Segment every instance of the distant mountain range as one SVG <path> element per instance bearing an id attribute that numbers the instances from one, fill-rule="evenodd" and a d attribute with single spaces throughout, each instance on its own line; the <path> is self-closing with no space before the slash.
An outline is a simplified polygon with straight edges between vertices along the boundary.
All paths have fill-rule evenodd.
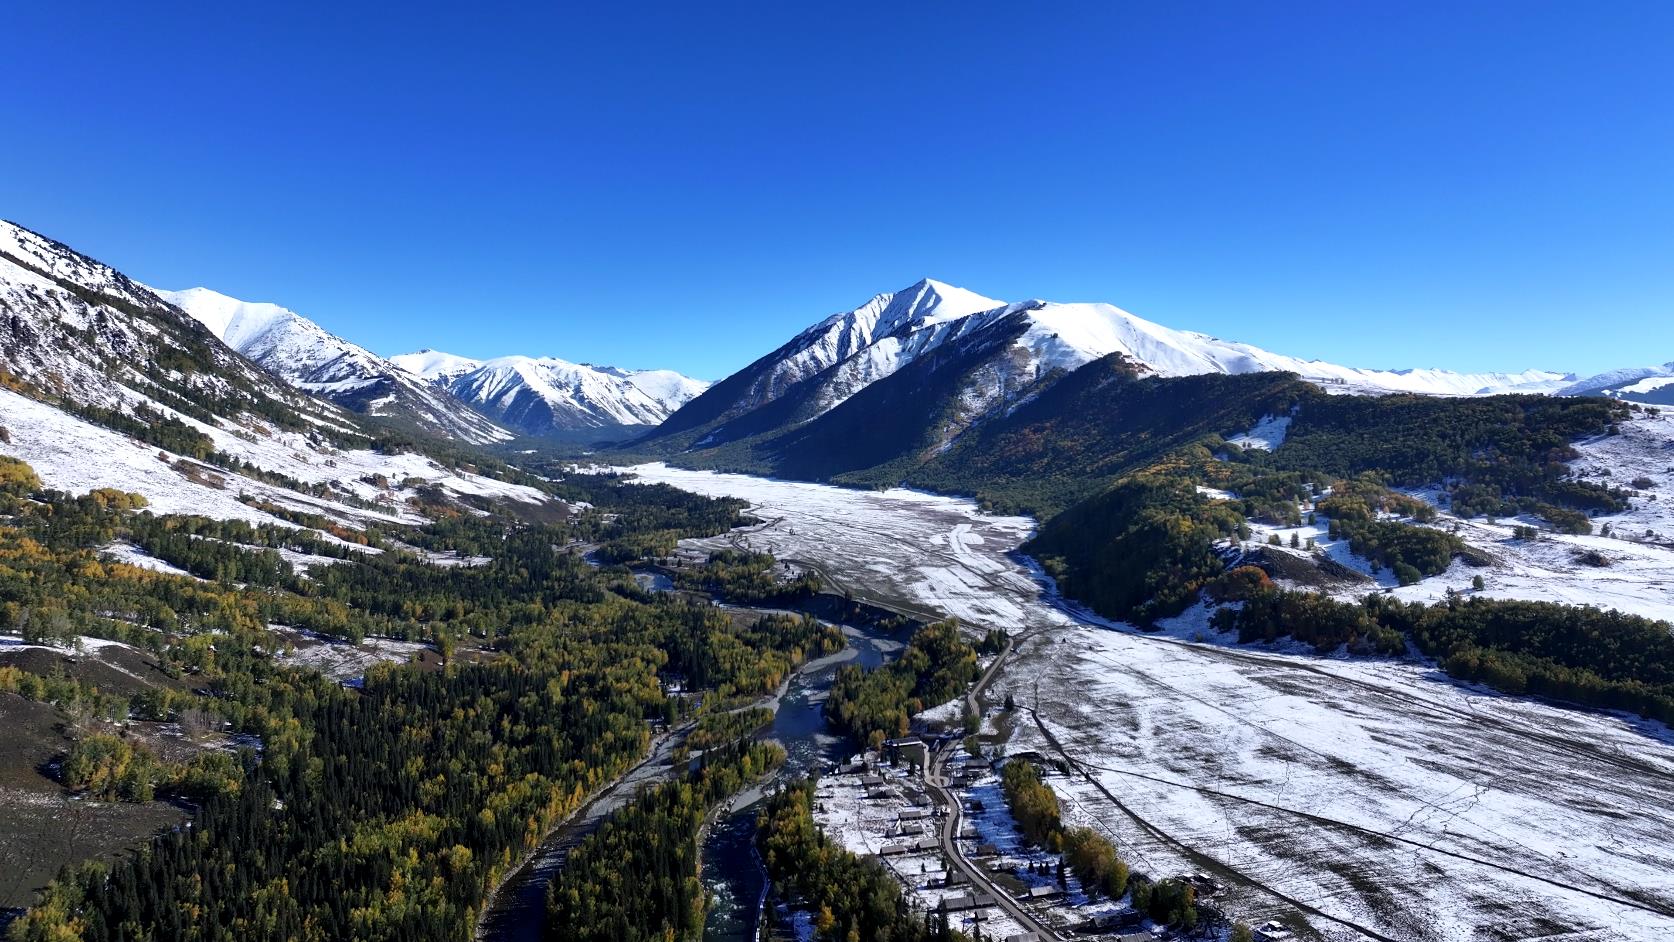
<path id="1" fill-rule="evenodd" d="M 1575 383 L 1558 390 L 1558 395 L 1587 396 L 1603 396 L 1654 405 L 1674 405 L 1674 361 L 1660 366 L 1623 368 L 1606 372 Z"/>
<path id="2" fill-rule="evenodd" d="M 799 449 L 852 454 L 843 464 L 869 466 L 911 452 L 946 448 L 966 431 L 1003 415 L 1089 363 L 1114 355 L 1133 375 L 1168 377 L 1284 371 L 1336 393 L 1470 396 L 1509 392 L 1607 396 L 1645 403 L 1674 404 L 1674 364 L 1611 371 L 1588 379 L 1551 370 L 1468 374 L 1434 369 L 1365 369 L 1274 353 L 1252 345 L 1166 327 L 1102 303 L 1006 302 L 929 279 L 824 318 L 732 375 L 712 384 L 667 370 L 631 370 L 528 355 L 478 359 L 430 350 L 384 358 L 279 305 L 244 301 L 204 288 L 153 290 L 20 226 L 0 225 L 0 335 L 7 341 L 0 367 L 60 385 L 76 397 L 110 406 L 159 388 L 184 398 L 205 393 L 157 364 L 171 361 L 170 347 L 221 362 L 244 386 L 321 416 L 319 401 L 399 427 L 478 445 L 503 443 L 519 435 L 625 441 L 644 451 L 692 456 L 692 461 L 783 469 Z M 65 295 L 91 292 L 160 328 L 96 318 L 87 324 Z"/>
<path id="3" fill-rule="evenodd" d="M 581 430 L 602 430 L 656 425 L 707 388 L 709 384 L 669 370 L 627 370 L 614 367 L 572 363 L 561 359 L 508 356 L 480 361 L 430 349 L 391 358 L 393 363 L 458 400 L 520 432 L 531 435 L 560 435 Z"/>

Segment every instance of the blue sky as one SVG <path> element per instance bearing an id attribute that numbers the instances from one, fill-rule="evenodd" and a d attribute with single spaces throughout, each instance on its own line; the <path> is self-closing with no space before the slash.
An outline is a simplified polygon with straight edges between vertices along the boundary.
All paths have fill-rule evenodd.
<path id="1" fill-rule="evenodd" d="M 929 275 L 995 297 L 1110 301 L 1159 322 L 1356 365 L 1594 370 L 1674 359 L 1674 3 L 1520 3 L 654 4 L 411 6 L 398 14 L 351 4 L 234 13 L 236 6 L 25 4 L 6 13 L 6 91 L 0 95 L 0 212 L 164 288 L 204 285 L 247 299 L 279 301 L 386 355 L 427 345 L 475 356 L 517 352 L 723 376 L 821 316 Z"/>

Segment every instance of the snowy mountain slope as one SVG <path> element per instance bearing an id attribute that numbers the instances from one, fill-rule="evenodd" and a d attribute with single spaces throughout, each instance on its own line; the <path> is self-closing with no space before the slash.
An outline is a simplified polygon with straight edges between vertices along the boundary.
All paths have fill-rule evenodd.
<path id="1" fill-rule="evenodd" d="M 482 361 L 430 349 L 425 349 L 414 353 L 396 355 L 389 358 L 392 363 L 428 382 L 445 384 L 482 366 Z"/>
<path id="2" fill-rule="evenodd" d="M 423 454 L 373 450 L 373 439 L 349 412 L 292 388 L 225 345 L 207 327 L 118 271 L 21 227 L 6 222 L 0 225 L 0 438 L 0 453 L 29 462 L 47 486 L 78 493 L 107 486 L 144 494 L 154 510 L 279 523 L 260 503 L 323 515 L 349 526 L 421 519 L 409 502 L 425 484 L 452 494 L 531 504 L 548 502 L 541 492 L 447 467 Z M 221 329 L 233 329 L 235 317 L 227 317 Z M 257 311 L 248 324 L 265 323 Z"/>
<path id="3" fill-rule="evenodd" d="M 358 434 L 344 412 L 289 388 L 223 344 L 202 325 L 130 278 L 57 242 L 9 222 L 0 222 L 0 367 L 12 377 L 11 385 L 83 410 L 109 410 L 132 418 L 137 407 L 154 410 L 174 409 L 204 418 L 216 416 L 232 421 L 251 414 L 295 428 L 314 427 L 332 434 Z"/>
<path id="4" fill-rule="evenodd" d="M 1034 326 L 1022 341 L 1069 370 L 1111 352 L 1120 352 L 1150 367 L 1157 375 L 1178 376 L 1208 373 L 1294 372 L 1311 381 L 1358 392 L 1403 392 L 1433 395 L 1483 395 L 1512 392 L 1551 393 L 1573 380 L 1574 376 L 1534 369 L 1517 373 L 1462 373 L 1433 369 L 1374 370 L 1350 367 L 1274 353 L 1248 344 L 1218 339 L 1202 333 L 1170 329 L 1108 304 L 1031 302 Z"/>
<path id="5" fill-rule="evenodd" d="M 432 350 L 392 357 L 396 365 L 444 390 L 453 397 L 511 427 L 528 434 L 541 435 L 629 426 L 653 426 L 705 390 L 709 384 L 668 370 L 634 370 L 574 363 L 551 357 L 508 356 L 480 361 Z"/>
<path id="6" fill-rule="evenodd" d="M 0 440 L 0 453 L 29 463 L 47 486 L 77 494 L 106 487 L 142 494 L 154 513 L 196 515 L 294 526 L 256 505 L 262 502 L 300 512 L 323 515 L 355 529 L 387 523 L 422 523 L 424 519 L 407 504 L 423 485 L 436 485 L 451 493 L 537 504 L 547 499 L 538 491 L 446 468 L 421 454 L 384 454 L 364 448 L 340 448 L 305 434 L 264 429 L 260 435 L 243 428 L 231 431 L 187 421 L 208 434 L 218 449 L 268 474 L 286 476 L 302 486 L 289 486 L 258 475 L 230 471 L 125 435 L 11 391 L 0 388 L 0 421 L 10 441 Z M 373 483 L 380 474 L 388 485 Z"/>
<path id="7" fill-rule="evenodd" d="M 1651 404 L 1674 405 L 1674 361 L 1660 366 L 1623 368 L 1599 374 L 1565 387 L 1557 394 L 1604 396 Z"/>
<path id="8" fill-rule="evenodd" d="M 812 407 L 816 412 L 831 408 L 867 384 L 893 372 L 907 360 L 934 345 L 929 338 L 947 339 L 948 327 L 973 314 L 1003 307 L 1003 303 L 927 278 L 903 290 L 876 295 L 860 307 L 828 316 L 775 350 L 719 383 L 675 413 L 651 437 L 658 438 L 718 424 L 774 402 L 809 380 L 842 363 L 847 368 L 833 375 Z M 923 338 L 915 342 L 911 336 L 928 331 Z"/>
<path id="9" fill-rule="evenodd" d="M 428 432 L 477 444 L 508 441 L 513 435 L 472 410 L 412 376 L 407 370 L 323 329 L 313 321 L 275 304 L 245 302 L 200 286 L 183 291 L 154 290 L 157 296 L 189 313 L 225 343 L 291 385 L 356 412 L 395 419 Z"/>
<path id="10" fill-rule="evenodd" d="M 1404 392 L 1456 396 L 1507 392 L 1550 393 L 1575 380 L 1573 376 L 1536 370 L 1514 373 L 1458 373 L 1440 370 L 1367 370 L 1273 353 L 1251 345 L 1165 327 L 1108 304 L 1033 301 L 1005 304 L 928 279 L 901 291 L 879 295 L 858 309 L 829 317 L 717 385 L 670 418 L 645 440 L 668 448 L 711 447 L 792 428 L 813 421 L 929 353 L 951 343 L 990 350 L 994 359 L 985 370 L 969 370 L 968 388 L 959 392 L 961 427 L 984 420 L 987 409 L 1016 401 L 1037 383 L 1113 353 L 1121 353 L 1144 372 L 1164 376 L 1290 371 L 1331 391 L 1362 393 Z M 987 331 L 1008 333 L 1011 345 L 1002 347 L 976 340 Z"/>

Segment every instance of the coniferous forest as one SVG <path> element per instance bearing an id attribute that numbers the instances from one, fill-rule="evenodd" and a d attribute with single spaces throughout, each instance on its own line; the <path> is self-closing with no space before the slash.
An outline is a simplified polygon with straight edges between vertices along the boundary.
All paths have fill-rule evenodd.
<path id="1" fill-rule="evenodd" d="M 119 801 L 172 795 L 198 803 L 193 819 L 128 856 L 70 866 L 10 929 L 12 939 L 460 939 L 468 937 L 489 890 L 548 829 L 646 751 L 650 726 L 679 710 L 658 681 L 663 674 L 686 678 L 727 696 L 770 692 L 803 656 L 834 643 L 810 620 L 780 616 L 742 625 L 710 606 L 643 592 L 625 571 L 593 568 L 563 547 L 654 532 L 700 536 L 738 522 L 738 505 L 598 479 L 564 486 L 564 493 L 609 510 L 566 523 L 536 523 L 497 514 L 462 515 L 399 534 L 372 535 L 387 551 L 365 556 L 299 531 L 147 514 L 140 499 L 110 491 L 75 497 L 45 490 L 24 464 L 0 459 L 0 627 L 49 644 L 86 636 L 127 642 L 155 657 L 179 683 L 121 698 L 79 681 L 7 669 L 0 687 L 77 712 L 87 728 L 64 763 L 65 785 Z M 274 623 L 306 627 L 344 640 L 382 634 L 429 641 L 444 666 L 375 665 L 356 689 L 275 656 Z M 188 766 L 172 766 L 121 735 L 125 724 L 142 719 L 181 720 L 190 712 L 260 744 L 241 753 L 211 752 Z M 115 540 L 133 541 L 198 576 L 173 575 L 99 559 L 97 549 Z M 769 758 L 750 752 L 703 779 L 707 797 L 760 771 Z M 434 566 L 403 546 L 493 556 L 482 566 Z M 275 553 L 280 547 L 348 560 L 301 575 Z"/>

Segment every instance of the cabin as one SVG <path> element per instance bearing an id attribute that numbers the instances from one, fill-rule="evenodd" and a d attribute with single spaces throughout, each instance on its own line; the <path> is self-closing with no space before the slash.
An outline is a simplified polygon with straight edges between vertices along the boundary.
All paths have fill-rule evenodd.
<path id="1" fill-rule="evenodd" d="M 1042 901 L 1060 898 L 1063 894 L 1063 890 L 1059 886 L 1051 884 L 1032 886 L 1017 898 L 1022 901 Z"/>
<path id="2" fill-rule="evenodd" d="M 946 898 L 942 902 L 940 906 L 950 912 L 960 912 L 993 907 L 997 905 L 997 900 L 991 895 L 981 892 L 973 894 L 963 894 Z"/>

